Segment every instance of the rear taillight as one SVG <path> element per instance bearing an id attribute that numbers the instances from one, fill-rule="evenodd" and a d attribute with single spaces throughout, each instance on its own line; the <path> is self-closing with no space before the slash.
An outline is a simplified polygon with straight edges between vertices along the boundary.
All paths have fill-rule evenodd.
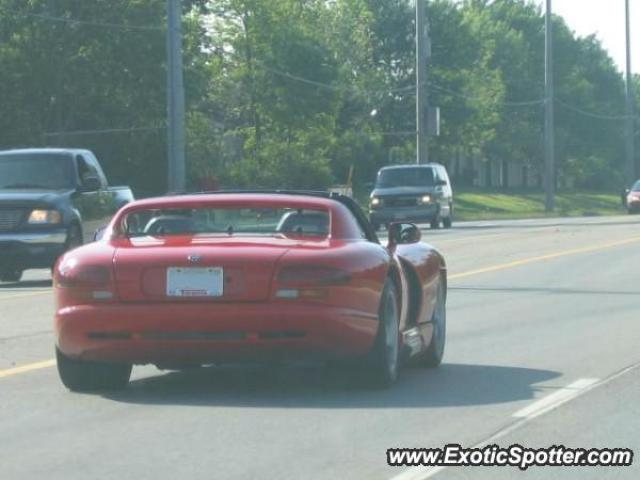
<path id="1" fill-rule="evenodd" d="M 324 266 L 302 265 L 295 266 L 286 266 L 280 270 L 277 277 L 278 285 L 315 286 L 343 285 L 350 282 L 351 276 L 349 272 L 337 268 Z"/>
<path id="2" fill-rule="evenodd" d="M 112 272 L 110 267 L 99 265 L 82 265 L 69 262 L 58 266 L 55 278 L 56 286 L 62 289 L 72 298 L 76 300 L 93 301 L 108 301 L 114 298 L 114 289 L 113 285 Z"/>
<path id="3" fill-rule="evenodd" d="M 324 301 L 328 299 L 331 286 L 337 286 L 346 284 L 351 281 L 351 276 L 349 272 L 334 267 L 310 265 L 290 265 L 282 268 L 278 273 L 276 278 L 277 286 L 275 293 L 275 297 L 282 300 L 319 301 Z"/>

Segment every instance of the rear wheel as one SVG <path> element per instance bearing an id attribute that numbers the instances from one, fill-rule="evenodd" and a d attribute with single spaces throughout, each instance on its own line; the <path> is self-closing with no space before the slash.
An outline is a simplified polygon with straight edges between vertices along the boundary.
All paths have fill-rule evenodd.
<path id="1" fill-rule="evenodd" d="M 22 279 L 23 271 L 18 269 L 7 269 L 0 271 L 0 281 L 5 282 L 18 282 Z"/>
<path id="2" fill-rule="evenodd" d="M 129 381 L 132 368 L 131 364 L 112 364 L 82 361 L 70 358 L 65 355 L 56 348 L 57 367 L 60 378 L 63 384 L 70 390 L 81 392 L 85 391 L 108 390 L 117 390 L 125 388 Z"/>
<path id="3" fill-rule="evenodd" d="M 369 354 L 365 364 L 364 375 L 367 385 L 378 388 L 386 388 L 392 385 L 397 379 L 399 363 L 399 311 L 397 297 L 397 291 L 392 281 L 388 278 L 383 289 L 379 311 L 379 325 L 373 348 Z"/>
<path id="4" fill-rule="evenodd" d="M 433 229 L 438 229 L 440 228 L 441 218 L 439 214 L 438 213 L 430 222 L 430 228 Z"/>
<path id="5" fill-rule="evenodd" d="M 444 279 L 441 277 L 438 283 L 436 305 L 432 317 L 433 332 L 431 342 L 428 348 L 421 354 L 417 357 L 415 363 L 419 365 L 432 368 L 437 367 L 441 364 L 444 353 L 446 340 L 446 292 Z"/>

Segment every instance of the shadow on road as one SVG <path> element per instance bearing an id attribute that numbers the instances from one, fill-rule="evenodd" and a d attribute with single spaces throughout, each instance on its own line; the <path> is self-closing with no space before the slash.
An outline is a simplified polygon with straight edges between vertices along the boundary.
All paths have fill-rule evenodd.
<path id="1" fill-rule="evenodd" d="M 164 374 L 131 382 L 128 390 L 105 396 L 115 401 L 136 404 L 289 408 L 421 408 L 428 407 L 439 408 L 506 403 L 533 398 L 537 383 L 556 378 L 561 374 L 554 371 L 512 367 L 456 364 L 444 364 L 438 370 L 408 369 L 403 371 L 397 384 L 389 390 L 371 390 L 356 386 L 352 376 L 320 367 L 290 367 L 279 369 L 252 367 L 212 367 Z"/>
<path id="2" fill-rule="evenodd" d="M 0 283 L 0 290 L 18 290 L 22 291 L 27 290 L 32 288 L 34 289 L 47 288 L 52 287 L 52 280 L 30 280 L 12 283 Z"/>

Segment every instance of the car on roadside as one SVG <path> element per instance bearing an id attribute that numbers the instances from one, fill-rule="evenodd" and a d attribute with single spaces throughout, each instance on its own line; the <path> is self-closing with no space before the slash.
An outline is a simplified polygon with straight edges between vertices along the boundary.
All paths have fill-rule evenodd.
<path id="1" fill-rule="evenodd" d="M 111 187 L 95 155 L 88 150 L 44 148 L 0 151 L 0 281 L 19 282 L 24 270 L 36 268 L 52 268 L 57 258 L 65 252 L 83 244 L 88 239 L 92 239 L 96 229 L 108 222 L 113 214 L 125 204 L 133 200 L 133 195 L 129 187 Z"/>
<path id="2" fill-rule="evenodd" d="M 441 224 L 446 228 L 451 228 L 453 221 L 454 208 L 453 192 L 448 174 L 444 166 L 434 163 L 420 165 L 412 164 L 387 166 L 379 170 L 373 190 L 370 195 L 369 204 L 369 219 L 376 230 L 391 222 L 398 221 L 406 221 L 418 223 L 429 223 L 432 228 L 439 228 Z"/>
<path id="3" fill-rule="evenodd" d="M 117 213 L 99 241 L 68 252 L 57 263 L 54 274 L 56 354 L 59 375 L 64 385 L 75 391 L 125 388 L 134 364 L 153 364 L 164 370 L 213 364 L 312 360 L 348 366 L 370 385 L 386 387 L 395 381 L 400 363 L 406 361 L 429 367 L 439 366 L 445 347 L 447 277 L 445 260 L 437 250 L 421 241 L 421 231 L 411 223 L 391 223 L 388 244 L 382 245 L 363 211 L 351 198 L 331 193 L 297 192 L 220 192 L 148 199 L 130 203 Z"/>
<path id="4" fill-rule="evenodd" d="M 626 196 L 625 205 L 629 214 L 640 213 L 640 180 L 638 180 L 632 187 L 625 192 Z"/>

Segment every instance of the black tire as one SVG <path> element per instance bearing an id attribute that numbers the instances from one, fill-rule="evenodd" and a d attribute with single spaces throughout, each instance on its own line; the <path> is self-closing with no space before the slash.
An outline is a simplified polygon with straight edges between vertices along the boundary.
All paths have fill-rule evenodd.
<path id="1" fill-rule="evenodd" d="M 441 277 L 438 283 L 437 292 L 437 300 L 432 317 L 433 331 L 433 336 L 429 347 L 415 359 L 415 364 L 426 367 L 433 368 L 437 367 L 441 364 L 443 359 L 446 341 L 446 290 L 444 278 Z"/>
<path id="2" fill-rule="evenodd" d="M 23 275 L 23 271 L 18 269 L 8 269 L 0 271 L 0 281 L 4 282 L 8 282 L 15 283 L 20 281 Z"/>
<path id="3" fill-rule="evenodd" d="M 440 228 L 441 218 L 439 214 L 438 213 L 430 222 L 430 228 L 433 229 L 438 229 Z"/>
<path id="4" fill-rule="evenodd" d="M 83 245 L 83 235 L 80 226 L 76 224 L 72 224 L 69 228 L 67 233 L 67 237 L 65 241 L 64 250 L 60 257 L 65 253 L 78 247 Z M 55 261 L 50 269 L 52 276 L 54 275 Z"/>
<path id="5" fill-rule="evenodd" d="M 448 216 L 443 218 L 442 220 L 443 226 L 446 230 L 452 228 L 453 222 L 453 207 L 450 203 L 449 208 L 449 212 Z"/>
<path id="6" fill-rule="evenodd" d="M 129 381 L 132 369 L 132 365 L 128 364 L 114 364 L 90 362 L 73 359 L 64 355 L 56 348 L 57 369 L 62 382 L 70 391 L 83 392 L 103 390 L 119 390 L 125 388 Z"/>
<path id="7" fill-rule="evenodd" d="M 83 236 L 81 228 L 76 224 L 72 224 L 69 228 L 67 234 L 67 238 L 65 242 L 65 252 L 66 252 L 83 245 Z"/>
<path id="8" fill-rule="evenodd" d="M 365 362 L 363 378 L 367 386 L 375 388 L 388 388 L 397 380 L 399 365 L 399 312 L 396 287 L 391 280 L 387 278 L 383 290 L 379 310 L 379 326 L 374 345 Z"/>

